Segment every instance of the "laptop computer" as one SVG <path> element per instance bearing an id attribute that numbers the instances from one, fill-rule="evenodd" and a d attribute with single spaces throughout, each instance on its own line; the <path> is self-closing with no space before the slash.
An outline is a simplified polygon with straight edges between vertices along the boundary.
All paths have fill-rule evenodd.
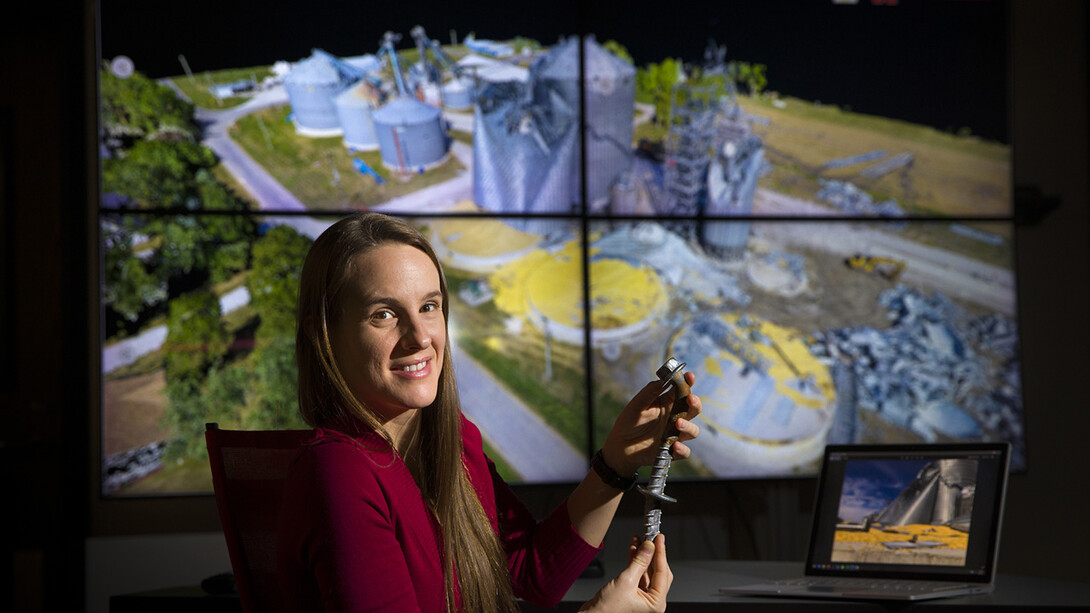
<path id="1" fill-rule="evenodd" d="M 1009 463 L 1009 443 L 957 443 L 951 444 L 829 445 L 824 452 L 804 576 L 760 584 L 724 587 L 719 591 L 730 594 L 789 596 L 812 598 L 918 600 L 991 592 L 993 585 Z"/>

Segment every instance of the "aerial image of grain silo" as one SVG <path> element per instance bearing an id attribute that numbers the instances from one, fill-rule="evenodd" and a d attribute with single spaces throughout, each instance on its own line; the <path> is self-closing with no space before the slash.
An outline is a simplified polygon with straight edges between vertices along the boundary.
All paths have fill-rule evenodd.
<path id="1" fill-rule="evenodd" d="M 440 24 L 403 28 L 328 51 L 319 37 L 304 51 L 207 71 L 176 49 L 177 67 L 155 76 L 155 85 L 192 104 L 191 136 L 173 124 L 145 138 L 158 147 L 191 138 L 212 161 L 192 172 L 194 188 L 176 200 L 189 211 L 212 213 L 201 229 L 238 219 L 254 226 L 185 243 L 199 216 L 142 216 L 142 209 L 166 207 L 147 186 L 131 184 L 144 147 L 111 93 L 144 82 L 124 71 L 122 58 L 104 58 L 104 204 L 100 218 L 109 263 L 104 289 L 103 489 L 111 496 L 208 490 L 201 440 L 204 421 L 249 428 L 296 426 L 289 331 L 291 297 L 270 298 L 289 290 L 308 242 L 348 211 L 372 210 L 409 218 L 427 233 L 441 259 L 452 293 L 450 330 L 464 412 L 478 425 L 503 477 L 522 483 L 579 480 L 618 411 L 670 355 L 688 363 L 705 408 L 692 459 L 675 467 L 676 477 L 767 477 L 813 474 L 826 442 L 1012 440 L 1017 468 L 1022 450 L 1021 388 L 1010 224 L 1001 219 L 1009 203 L 1009 145 L 806 99 L 775 89 L 776 75 L 801 70 L 805 57 L 766 67 L 759 57 L 731 57 L 728 40 L 700 41 L 703 55 L 674 60 L 676 40 L 659 39 L 655 56 L 632 57 L 624 45 L 640 40 L 555 32 L 548 38 L 462 36 Z M 183 339 L 170 326 L 196 305 L 219 323 L 214 339 Z M 189 346 L 208 348 L 189 387 L 174 385 L 174 354 Z M 207 195 L 208 181 L 223 185 L 238 200 L 229 206 Z M 215 416 L 198 411 L 201 394 L 218 393 Z"/>

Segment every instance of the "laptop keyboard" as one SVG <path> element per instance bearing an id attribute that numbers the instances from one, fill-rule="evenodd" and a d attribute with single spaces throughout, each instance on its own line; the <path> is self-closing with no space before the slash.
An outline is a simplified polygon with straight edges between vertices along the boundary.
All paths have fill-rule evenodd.
<path id="1" fill-rule="evenodd" d="M 850 591 L 891 591 L 907 593 L 930 593 L 963 588 L 966 584 L 932 581 L 915 581 L 859 578 L 855 579 L 839 578 L 801 578 L 776 582 L 780 585 L 812 588 L 832 588 Z"/>

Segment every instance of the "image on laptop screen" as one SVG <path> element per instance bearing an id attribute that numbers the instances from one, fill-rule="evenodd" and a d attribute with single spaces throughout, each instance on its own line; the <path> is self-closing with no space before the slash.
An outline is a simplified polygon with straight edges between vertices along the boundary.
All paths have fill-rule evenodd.
<path id="1" fill-rule="evenodd" d="M 807 566 L 815 574 L 860 575 L 913 578 L 942 577 L 984 581 L 990 576 L 998 541 L 1007 460 L 1003 444 L 976 443 L 959 445 L 833 446 L 827 449 Z"/>
<path id="2" fill-rule="evenodd" d="M 845 471 L 831 561 L 912 564 L 964 565 L 971 525 L 972 508 L 975 496 L 978 465 L 977 460 L 960 458 L 933 460 L 860 460 L 847 462 Z"/>

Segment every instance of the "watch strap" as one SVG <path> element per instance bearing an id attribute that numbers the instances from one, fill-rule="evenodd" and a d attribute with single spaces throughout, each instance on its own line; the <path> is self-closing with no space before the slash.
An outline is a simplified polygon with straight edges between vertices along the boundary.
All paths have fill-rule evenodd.
<path id="1" fill-rule="evenodd" d="M 638 473 L 634 473 L 631 477 L 623 477 L 610 467 L 605 462 L 601 448 L 594 454 L 591 465 L 594 470 L 606 485 L 626 492 L 630 490 L 635 486 L 638 479 Z"/>

